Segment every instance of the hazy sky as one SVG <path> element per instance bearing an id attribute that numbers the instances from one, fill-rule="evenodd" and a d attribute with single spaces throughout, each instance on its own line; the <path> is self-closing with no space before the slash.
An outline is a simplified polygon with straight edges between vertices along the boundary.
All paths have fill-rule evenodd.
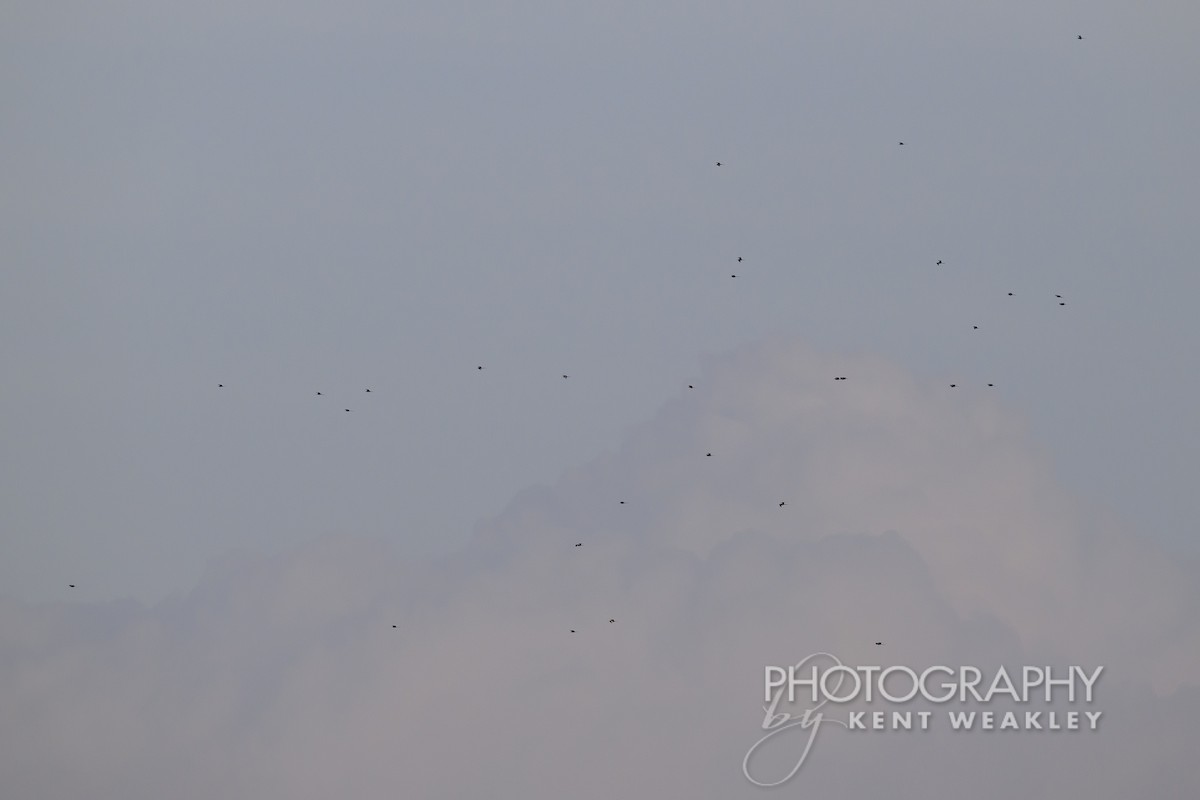
<path id="1" fill-rule="evenodd" d="M 892 358 L 935 383 L 994 381 L 998 400 L 1025 417 L 1065 483 L 1119 511 L 1144 536 L 1193 550 L 1200 423 L 1193 412 L 1197 228 L 1200 59 L 1192 39 L 1200 17 L 1189 4 L 969 4 L 614 4 L 569 11 L 557 4 L 359 6 L 235 4 L 166 12 L 154 5 L 8 4 L 0 30 L 0 80 L 4 97 L 2 306 L 4 591 L 29 599 L 61 598 L 69 581 L 88 599 L 132 596 L 151 601 L 193 585 L 206 561 L 237 545 L 274 551 L 331 531 L 385 537 L 414 558 L 451 552 L 515 493 L 596 455 L 696 379 L 699 358 L 778 331 L 831 353 L 872 353 Z"/>
<path id="2" fill-rule="evenodd" d="M 0 704 L 46 735 L 42 746 L 0 721 L 0 737 L 19 743 L 23 796 L 68 796 L 97 773 L 162 748 L 162 782 L 187 772 L 169 755 L 200 741 L 256 752 L 196 796 L 298 797 L 318 784 L 272 781 L 285 763 L 317 770 L 320 730 L 297 742 L 294 722 L 411 737 L 413 770 L 441 763 L 401 717 L 435 720 L 447 705 L 373 707 L 367 693 L 391 676 L 505 650 L 492 720 L 507 720 L 529 689 L 543 735 L 557 698 L 591 687 L 594 710 L 614 699 L 660 698 L 664 708 L 718 692 L 731 704 L 715 713 L 679 762 L 696 752 L 712 753 L 720 794 L 749 789 L 737 769 L 751 741 L 769 630 L 730 612 L 712 624 L 680 608 L 735 588 L 750 595 L 744 613 L 830 601 L 866 576 L 880 582 L 832 618 L 774 627 L 781 660 L 839 643 L 852 649 L 898 623 L 881 606 L 932 618 L 897 658 L 1025 656 L 1153 665 L 1130 682 L 1127 708 L 1150 714 L 1139 692 L 1198 709 L 1200 9 L 1190 2 L 8 3 L 0 10 Z M 576 606 L 627 620 L 636 640 L 611 645 L 613 679 L 602 691 L 587 682 L 592 654 L 550 655 Z M 633 683 L 624 669 L 718 651 L 721 632 L 748 629 L 743 673 L 717 667 L 661 698 L 666 677 Z M 1144 760 L 1097 779 L 1095 792 L 1144 790 L 1146 774 L 1198 777 L 1167 736 L 1196 725 L 1181 717 L 1139 752 Z M 82 746 L 65 776 L 52 743 L 60 720 L 128 715 L 109 755 Z M 540 761 L 514 751 L 477 774 L 446 756 L 472 788 L 511 762 L 512 796 L 526 797 Z M 114 769 L 96 797 L 158 796 L 159 775 Z M 378 742 L 341 764 L 379 792 L 379 771 L 392 763 Z M 642 713 L 616 704 L 593 747 L 625 739 Z M 811 562 L 842 578 L 804 591 L 785 566 Z M 1099 796 L 1070 783 L 1070 767 L 1030 771 L 1071 797 Z M 120 673 L 130 696 L 101 677 L 60 706 L 61 681 Z M 154 740 L 176 712 L 193 722 L 196 740 Z M 388 660 L 394 614 L 407 621 L 404 655 Z M 330 677 L 362 685 L 303 703 Z M 608 561 L 575 540 L 617 537 Z M 888 575 L 889 554 L 903 553 L 903 574 Z"/>

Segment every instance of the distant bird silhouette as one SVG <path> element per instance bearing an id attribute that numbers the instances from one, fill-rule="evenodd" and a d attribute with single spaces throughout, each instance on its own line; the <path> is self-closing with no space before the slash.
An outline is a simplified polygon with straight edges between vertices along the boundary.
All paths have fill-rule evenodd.
<path id="1" fill-rule="evenodd" d="M 582 543 L 578 543 L 574 546 L 577 547 L 581 547 L 582 545 Z"/>
<path id="2" fill-rule="evenodd" d="M 365 391 L 368 393 L 372 392 L 371 391 L 368 387 Z"/>
<path id="3" fill-rule="evenodd" d="M 737 259 L 738 263 L 741 263 L 743 260 L 743 258 L 739 256 Z"/>
<path id="4" fill-rule="evenodd" d="M 992 387 L 995 385 L 991 383 L 988 383 L 987 385 L 988 387 Z"/>
<path id="5" fill-rule="evenodd" d="M 731 278 L 735 278 L 737 277 L 736 274 L 731 274 Z"/>
<path id="6" fill-rule="evenodd" d="M 720 167 L 721 166 L 722 166 L 721 162 L 716 162 L 716 166 Z"/>
<path id="7" fill-rule="evenodd" d="M 1085 38 L 1081 36 L 1083 35 L 1077 35 L 1077 39 L 1079 40 L 1083 40 Z"/>
<path id="8" fill-rule="evenodd" d="M 950 384 L 951 389 L 956 387 L 956 384 Z"/>
<path id="9" fill-rule="evenodd" d="M 574 629 L 573 628 L 570 632 L 573 634 L 577 632 Z"/>
<path id="10" fill-rule="evenodd" d="M 569 376 L 565 374 L 563 374 L 562 377 L 563 379 L 567 379 Z"/>
<path id="11" fill-rule="evenodd" d="M 609 623 L 615 623 L 615 619 L 611 619 L 610 618 Z"/>
<path id="12" fill-rule="evenodd" d="M 904 142 L 901 141 L 900 143 L 899 141 L 899 145 L 904 145 Z"/>
<path id="13" fill-rule="evenodd" d="M 343 410 L 346 412 L 351 412 L 351 409 L 347 408 Z"/>
<path id="14" fill-rule="evenodd" d="M 711 457 L 712 455 L 712 453 L 710 452 L 708 453 L 706 453 L 706 457 Z"/>
<path id="15" fill-rule="evenodd" d="M 938 260 L 936 263 L 936 265 L 942 265 L 942 260 Z"/>
<path id="16" fill-rule="evenodd" d="M 688 388 L 690 389 L 694 389 L 694 387 L 693 385 L 689 385 Z"/>
<path id="17" fill-rule="evenodd" d="M 1062 297 L 1061 295 L 1057 294 L 1054 296 L 1059 299 L 1063 298 Z"/>
<path id="18" fill-rule="evenodd" d="M 218 388 L 223 388 L 223 384 L 218 384 Z"/>
<path id="19" fill-rule="evenodd" d="M 69 584 L 69 588 L 75 588 L 75 585 L 73 584 Z"/>
<path id="20" fill-rule="evenodd" d="M 316 394 L 318 396 L 322 396 L 322 394 L 319 390 Z"/>
<path id="21" fill-rule="evenodd" d="M 397 628 L 397 625 L 392 625 L 393 630 L 394 629 Z"/>
<path id="22" fill-rule="evenodd" d="M 1013 296 L 1013 294 L 1014 293 L 1010 292 L 1006 294 L 1008 294 L 1008 296 Z"/>
<path id="23" fill-rule="evenodd" d="M 978 330 L 980 328 L 977 326 L 978 325 L 974 326 L 973 327 L 974 330 Z"/>
<path id="24" fill-rule="evenodd" d="M 484 367 L 481 365 L 477 367 L 477 370 L 482 370 Z"/>
<path id="25" fill-rule="evenodd" d="M 785 506 L 785 502 L 783 501 L 782 500 L 779 504 L 779 507 L 783 507 Z"/>
<path id="26" fill-rule="evenodd" d="M 882 642 L 878 642 L 878 641 L 875 643 L 877 646 L 882 645 Z"/>
<path id="27" fill-rule="evenodd" d="M 621 500 L 623 501 L 619 501 L 619 504 L 625 504 L 625 501 Z"/>

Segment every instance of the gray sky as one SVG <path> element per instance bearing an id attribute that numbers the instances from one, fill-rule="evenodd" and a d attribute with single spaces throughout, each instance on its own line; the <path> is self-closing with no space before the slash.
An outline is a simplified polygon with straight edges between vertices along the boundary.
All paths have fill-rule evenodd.
<path id="1" fill-rule="evenodd" d="M 1194 454 L 1200 450 L 1192 320 L 1200 119 L 1196 13 L 1188 4 L 875 4 L 868 13 L 834 4 L 612 4 L 572 11 L 547 3 L 449 9 L 442 4 L 287 7 L 247 4 L 166 12 L 132 2 L 119 8 L 9 3 L 0 33 L 5 118 L 0 218 L 7 259 L 1 278 L 4 591 L 33 601 L 64 597 L 65 583 L 79 583 L 78 597 L 155 599 L 192 587 L 206 561 L 237 545 L 275 551 L 332 531 L 384 537 L 415 558 L 451 552 L 516 493 L 612 447 L 620 435 L 697 379 L 699 359 L 777 331 L 832 353 L 879 353 L 937 382 L 994 383 L 999 400 L 1025 417 L 1065 483 L 1121 513 L 1142 535 L 1194 551 Z"/>
<path id="2" fill-rule="evenodd" d="M 911 551 L 911 570 L 880 585 L 896 609 L 936 616 L 911 645 L 947 642 L 945 657 L 1003 653 L 1154 665 L 1121 701 L 1148 714 L 1139 692 L 1194 692 L 1200 657 L 1196 634 L 1196 454 L 1200 452 L 1195 315 L 1200 188 L 1200 12 L 1192 3 L 690 3 L 324 4 L 14 4 L 0 9 L 0 242 L 0 586 L 3 651 L 18 664 L 0 698 L 46 732 L 69 710 L 21 681 L 62 660 L 101 673 L 128 658 L 147 672 L 129 691 L 192 692 L 174 659 L 212 647 L 225 673 L 190 713 L 199 736 L 262 743 L 264 759 L 209 790 L 301 797 L 263 765 L 304 762 L 322 743 L 283 736 L 291 721 L 390 730 L 363 695 L 390 670 L 424 670 L 512 639 L 538 655 L 577 608 L 638 618 L 636 557 L 646 554 L 650 615 L 609 666 L 673 662 L 653 641 L 706 652 L 737 616 L 709 628 L 671 604 L 792 579 L 759 563 L 725 574 L 721 553 L 775 547 L 857 582 L 849 563 Z M 1147 784 L 1133 775 L 1197 776 L 1163 741 L 1127 772 L 1098 781 L 1097 792 Z M 608 561 L 559 569 L 562 543 L 606 534 L 621 542 Z M 736 779 L 742 707 L 706 720 Z M 416 626 L 401 661 L 380 660 L 379 626 L 398 614 Z M 847 612 L 832 629 L 808 619 L 787 636 L 808 642 L 881 623 Z M 124 748 L 145 756 L 163 718 L 129 712 Z M 59 764 L 30 744 L 22 786 L 48 791 Z M 279 682 L 281 695 L 211 722 L 206 708 Z M 742 691 L 719 663 L 678 697 Z M 76 698 L 101 720 L 120 691 L 98 677 Z M 332 674 L 363 687 L 307 707 L 297 698 Z M 614 680 L 592 699 L 654 698 L 656 683 Z M 578 693 L 580 653 L 539 667 Z M 745 612 L 827 599 L 778 588 Z M 500 604 L 509 592 L 520 630 L 510 630 L 471 603 Z M 247 628 L 214 644 L 211 631 L 246 616 L 282 637 Z M 520 697 L 525 662 L 506 654 L 506 698 Z M 139 789 L 114 777 L 111 797 L 154 796 L 153 775 Z M 638 719 L 618 712 L 595 735 L 623 737 Z M 1046 622 L 1046 604 L 1107 610 L 1101 621 L 1066 611 Z M 762 669 L 768 629 L 739 655 Z M 432 563 L 454 578 L 443 589 L 421 583 Z M 355 654 L 334 668 L 321 659 L 341 642 Z M 391 758 L 366 746 L 363 776 Z M 553 715 L 554 682 L 536 698 Z M 497 699 L 495 720 L 517 713 Z"/>

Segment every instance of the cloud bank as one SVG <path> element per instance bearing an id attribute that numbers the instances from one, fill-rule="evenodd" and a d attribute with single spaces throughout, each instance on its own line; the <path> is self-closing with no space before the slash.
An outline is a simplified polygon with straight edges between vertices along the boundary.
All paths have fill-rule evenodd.
<path id="1" fill-rule="evenodd" d="M 696 382 L 610 452 L 564 475 L 555 485 L 524 491 L 456 556 L 433 564 L 409 563 L 381 543 L 348 536 L 323 539 L 274 558 L 236 553 L 213 565 L 192 593 L 148 608 L 132 602 L 34 606 L 0 600 L 0 774 L 11 797 L 184 798 L 468 797 L 523 798 L 854 796 L 1012 798 L 1016 793 L 1073 798 L 1192 797 L 1200 787 L 1200 769 L 1189 746 L 1200 729 L 1200 588 L 1197 565 L 1153 551 L 1132 531 L 1059 488 L 1045 458 L 993 389 L 923 381 L 878 358 L 827 356 L 795 342 L 771 340 L 710 360 Z M 850 664 L 1105 665 L 1094 708 L 1105 712 L 1099 731 L 990 733 L 822 731 L 801 771 L 779 790 L 757 789 L 741 773 L 746 750 L 761 736 L 763 667 L 794 662 L 819 650 Z M 797 738 L 763 754 L 763 774 L 782 775 L 801 749 Z"/>

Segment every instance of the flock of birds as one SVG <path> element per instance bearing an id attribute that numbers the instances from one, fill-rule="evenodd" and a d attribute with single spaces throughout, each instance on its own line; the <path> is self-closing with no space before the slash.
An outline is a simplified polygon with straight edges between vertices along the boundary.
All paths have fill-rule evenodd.
<path id="1" fill-rule="evenodd" d="M 1059 306 L 1065 306 L 1066 302 L 1061 294 L 1054 294 Z M 833 381 L 846 381 L 848 376 L 834 376 Z M 934 266 L 943 266 L 943 259 L 937 259 Z M 744 259 L 740 255 L 735 258 L 737 263 L 743 263 Z M 787 501 L 780 501 L 778 505 L 781 508 L 785 507 Z M 716 161 L 716 167 L 724 167 L 724 162 Z M 344 413 L 352 413 L 353 409 L 344 407 Z M 481 371 L 486 368 L 482 365 L 477 365 L 477 371 Z M 615 618 L 609 618 L 607 623 L 612 624 L 616 622 Z M 958 388 L 958 383 L 951 383 L 949 388 Z M 583 546 L 583 542 L 577 542 L 574 547 L 579 548 Z M 875 641 L 875 646 L 883 646 L 883 641 Z M 562 379 L 569 379 L 569 374 L 561 374 Z M 704 457 L 712 457 L 714 453 L 706 452 Z M 315 392 L 318 397 L 324 396 L 320 390 Z M 76 584 L 68 584 L 69 588 L 76 589 Z M 1077 35 L 1077 40 L 1084 40 L 1083 35 Z M 692 390 L 696 387 L 690 383 L 687 388 Z M 1016 295 L 1012 292 L 1008 292 L 1007 296 L 1012 297 Z M 905 146 L 905 141 L 899 141 L 899 146 Z M 737 273 L 732 273 L 730 278 L 737 278 Z M 577 633 L 577 629 L 570 629 L 571 634 Z M 369 387 L 365 389 L 365 393 L 372 393 Z M 987 383 L 987 387 L 994 387 L 994 383 Z M 979 325 L 974 325 L 973 330 L 979 330 Z M 620 500 L 619 505 L 625 505 L 626 501 Z M 218 388 L 225 388 L 224 384 L 218 384 Z M 394 623 L 392 629 L 398 628 Z"/>
<path id="2" fill-rule="evenodd" d="M 1060 294 L 1055 294 L 1059 306 L 1066 306 L 1065 302 Z M 833 381 L 847 381 L 847 376 L 834 376 Z M 944 262 L 941 258 L 935 261 L 935 266 L 943 266 Z M 739 255 L 735 258 L 737 263 L 743 263 L 744 257 Z M 786 506 L 786 501 L 780 501 L 778 505 L 781 509 Z M 958 388 L 958 383 L 950 383 L 949 388 Z M 875 646 L 883 646 L 883 641 L 875 641 Z M 583 546 L 582 541 L 573 545 L 577 548 Z M 718 160 L 715 166 L 720 167 L 725 164 Z M 988 382 L 987 387 L 994 388 L 994 383 Z M 706 452 L 705 457 L 712 457 L 712 452 Z M 1008 292 L 1007 296 L 1012 297 L 1016 295 L 1012 292 Z M 973 325 L 973 330 L 979 330 L 979 325 Z M 570 628 L 570 633 L 574 634 L 578 631 Z M 687 389 L 694 389 L 694 385 L 689 384 Z M 737 278 L 737 274 L 733 273 L 730 278 Z M 609 619 L 609 623 L 614 623 L 616 619 Z M 900 141 L 898 145 L 904 145 L 904 141 Z M 484 366 L 478 366 L 477 369 L 482 370 Z M 625 501 L 621 500 L 619 504 L 624 505 Z M 1083 38 L 1080 34 L 1077 39 L 1082 40 Z M 567 374 L 561 377 L 568 378 Z"/>
<path id="3" fill-rule="evenodd" d="M 1066 306 L 1065 301 L 1060 293 L 1055 295 L 1059 306 Z M 836 381 L 843 381 L 847 380 L 847 376 L 836 376 L 832 379 Z M 934 266 L 943 266 L 944 263 L 942 259 L 937 259 Z M 745 260 L 740 254 L 735 261 L 740 264 Z M 723 161 L 715 162 L 716 167 L 721 167 L 725 165 Z M 785 507 L 787 501 L 780 501 L 778 505 L 781 508 Z M 949 388 L 958 388 L 958 383 L 950 383 Z M 883 641 L 877 641 L 873 644 L 877 646 L 883 646 Z M 994 383 L 989 382 L 985 385 L 990 388 L 994 388 Z M 1077 40 L 1081 41 L 1085 38 L 1081 35 L 1077 35 Z M 583 542 L 575 543 L 575 547 L 582 547 Z M 737 279 L 737 273 L 731 273 L 731 278 Z M 706 452 L 705 457 L 712 457 L 712 452 Z M 1016 295 L 1012 292 L 1008 292 L 1007 296 L 1012 297 Z M 899 141 L 899 146 L 905 146 L 905 141 Z M 979 325 L 974 325 L 972 330 L 979 330 Z M 689 384 L 687 389 L 694 389 L 694 385 Z M 576 633 L 576 629 L 571 629 L 569 633 Z M 613 619 L 609 619 L 610 624 L 616 621 Z M 484 369 L 480 365 L 477 369 Z M 619 503 L 624 505 L 624 500 Z"/>

